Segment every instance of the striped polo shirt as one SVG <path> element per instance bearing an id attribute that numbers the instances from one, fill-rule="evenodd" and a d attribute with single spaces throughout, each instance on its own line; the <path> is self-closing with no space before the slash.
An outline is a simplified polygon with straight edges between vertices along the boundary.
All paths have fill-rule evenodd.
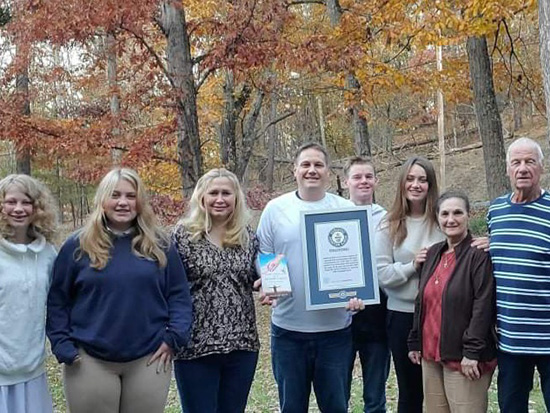
<path id="1" fill-rule="evenodd" d="M 497 330 L 500 350 L 510 353 L 523 354 L 550 354 L 550 194 L 545 191 L 539 198 L 529 203 L 517 204 L 511 202 L 511 194 L 495 199 L 489 208 L 488 221 L 490 236 L 490 250 L 497 290 Z"/>

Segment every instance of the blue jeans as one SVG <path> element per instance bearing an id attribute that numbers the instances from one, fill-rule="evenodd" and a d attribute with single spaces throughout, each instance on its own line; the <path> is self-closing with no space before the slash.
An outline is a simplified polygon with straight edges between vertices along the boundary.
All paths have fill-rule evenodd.
<path id="1" fill-rule="evenodd" d="M 352 372 L 357 352 L 360 358 L 363 382 L 363 391 L 364 413 L 386 413 L 386 394 L 385 390 L 390 368 L 390 352 L 388 344 L 385 340 L 383 341 L 375 341 L 353 342 L 353 351 L 350 360 L 350 369 L 349 373 L 350 381 L 348 390 L 351 386 Z"/>
<path id="2" fill-rule="evenodd" d="M 352 349 L 351 328 L 328 332 L 304 333 L 291 331 L 272 325 L 271 342 L 273 372 L 278 386 L 281 413 L 307 413 L 312 383 L 320 411 L 328 413 L 347 413 L 347 390 L 349 371 L 349 360 Z"/>
<path id="3" fill-rule="evenodd" d="M 529 394 L 533 387 L 534 370 L 536 366 L 539 373 L 541 381 L 541 387 L 547 410 L 550 410 L 550 355 L 521 355 L 508 353 L 499 351 L 497 356 L 498 360 L 498 374 L 497 381 L 499 406 L 501 413 L 528 413 L 528 408 Z"/>
<path id="4" fill-rule="evenodd" d="M 189 360 L 178 360 L 174 362 L 176 382 L 182 405 L 182 412 L 187 413 L 244 413 L 258 358 L 258 352 L 250 351 L 234 351 L 227 354 L 216 354 Z"/>

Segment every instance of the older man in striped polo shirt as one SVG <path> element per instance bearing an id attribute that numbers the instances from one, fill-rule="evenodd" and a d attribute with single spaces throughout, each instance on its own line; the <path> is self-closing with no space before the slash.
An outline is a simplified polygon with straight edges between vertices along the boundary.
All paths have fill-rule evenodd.
<path id="1" fill-rule="evenodd" d="M 521 138 L 511 143 L 507 153 L 507 172 L 514 192 L 495 199 L 489 208 L 488 221 L 490 236 L 490 248 L 497 288 L 497 330 L 499 346 L 498 363 L 498 396 L 501 413 L 528 413 L 529 394 L 533 386 L 533 375 L 536 366 L 541 378 L 541 385 L 547 409 L 550 405 L 550 194 L 540 187 L 540 178 L 543 172 L 543 154 L 540 146 L 533 139 Z"/>

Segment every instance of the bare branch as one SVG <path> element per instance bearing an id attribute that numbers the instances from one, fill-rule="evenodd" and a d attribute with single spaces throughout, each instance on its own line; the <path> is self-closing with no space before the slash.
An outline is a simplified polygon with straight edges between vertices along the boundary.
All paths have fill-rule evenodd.
<path id="1" fill-rule="evenodd" d="M 200 76 L 195 86 L 195 90 L 196 89 L 198 93 L 198 91 L 200 88 L 211 74 L 217 69 L 214 68 L 208 68 L 204 70 Z"/>
<path id="2" fill-rule="evenodd" d="M 177 88 L 171 76 L 163 62 L 161 58 L 155 51 L 147 42 L 143 37 L 131 29 L 127 27 L 121 26 L 121 30 L 122 29 L 129 33 L 133 35 L 136 40 L 143 46 L 145 47 L 167 78 L 172 87 Z"/>
<path id="3" fill-rule="evenodd" d="M 415 36 L 416 34 L 415 35 L 411 35 L 407 36 L 407 40 L 405 44 L 394 56 L 389 59 L 385 60 L 384 63 L 387 64 L 391 63 L 391 62 L 399 57 L 404 51 L 408 49 L 410 45 L 412 40 Z"/>
<path id="4" fill-rule="evenodd" d="M 296 0 L 294 1 L 288 2 L 286 7 L 287 9 L 293 6 L 295 6 L 305 4 L 316 4 L 325 5 L 325 1 L 321 0 Z"/>
<path id="5" fill-rule="evenodd" d="M 209 53 L 204 53 L 204 54 L 197 56 L 192 59 L 193 64 L 200 64 L 207 56 L 208 58 Z"/>
<path id="6" fill-rule="evenodd" d="M 297 111 L 291 111 L 293 112 L 288 112 L 271 121 L 266 125 L 264 127 L 261 131 L 257 134 L 255 139 L 257 139 L 266 133 L 267 129 L 272 126 L 297 113 L 295 112 Z"/>

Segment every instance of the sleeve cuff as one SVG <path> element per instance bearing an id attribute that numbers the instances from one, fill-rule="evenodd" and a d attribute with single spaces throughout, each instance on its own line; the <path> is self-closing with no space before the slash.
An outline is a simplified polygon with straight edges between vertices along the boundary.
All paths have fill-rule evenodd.
<path id="1" fill-rule="evenodd" d="M 163 340 L 175 353 L 179 353 L 182 348 L 186 345 L 188 341 L 188 337 L 183 337 L 167 329 L 163 336 Z"/>
<path id="2" fill-rule="evenodd" d="M 67 343 L 63 348 L 55 351 L 54 353 L 59 363 L 63 363 L 69 365 L 71 365 L 75 359 L 78 355 L 78 351 L 76 347 L 71 343 Z"/>
<path id="3" fill-rule="evenodd" d="M 405 274 L 406 275 L 410 277 L 411 276 L 415 273 L 416 273 L 416 270 L 414 266 L 414 261 L 411 261 L 403 266 L 402 269 L 402 270 Z"/>

